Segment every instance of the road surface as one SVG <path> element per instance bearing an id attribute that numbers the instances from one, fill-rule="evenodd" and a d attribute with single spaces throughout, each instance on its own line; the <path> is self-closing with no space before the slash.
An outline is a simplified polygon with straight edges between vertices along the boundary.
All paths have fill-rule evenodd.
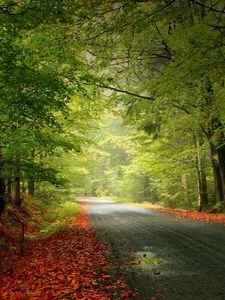
<path id="1" fill-rule="evenodd" d="M 80 202 L 88 203 L 90 217 L 97 232 L 99 239 L 112 245 L 112 251 L 119 263 L 123 263 L 124 259 L 131 256 L 139 263 L 131 267 L 127 271 L 126 280 L 131 288 L 136 288 L 140 291 L 139 295 L 133 298 L 137 300 L 161 299 L 168 300 L 225 300 L 225 226 L 223 225 L 178 218 L 174 216 L 147 209 L 134 207 L 102 200 L 86 200 L 84 199 Z"/>

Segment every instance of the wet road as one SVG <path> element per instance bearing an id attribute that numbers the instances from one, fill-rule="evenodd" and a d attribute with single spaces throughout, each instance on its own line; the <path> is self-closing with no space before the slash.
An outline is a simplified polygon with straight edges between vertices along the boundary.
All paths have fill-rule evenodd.
<path id="1" fill-rule="evenodd" d="M 225 226 L 218 224 L 209 224 L 202 221 L 196 221 L 184 219 L 150 210 L 113 203 L 109 201 L 85 200 L 80 200 L 89 204 L 89 214 L 96 230 L 101 241 L 109 243 L 113 245 L 112 251 L 120 263 L 130 255 L 140 263 L 136 266 L 131 267 L 127 272 L 126 279 L 131 288 L 139 288 L 140 294 L 133 299 L 142 300 L 148 300 L 155 296 L 157 297 L 151 299 L 180 300 L 225 300 Z"/>

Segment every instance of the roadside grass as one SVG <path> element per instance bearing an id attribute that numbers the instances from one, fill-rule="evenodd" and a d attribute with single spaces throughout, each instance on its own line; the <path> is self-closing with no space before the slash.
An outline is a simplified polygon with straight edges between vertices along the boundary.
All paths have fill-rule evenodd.
<path id="1" fill-rule="evenodd" d="M 127 203 L 127 204 L 135 207 L 139 207 L 149 209 L 161 209 L 165 208 L 164 206 L 159 203 L 141 202 L 143 203 L 133 202 L 129 202 L 131 203 Z"/>
<path id="2" fill-rule="evenodd" d="M 56 233 L 65 230 L 68 226 L 68 222 L 76 217 L 80 212 L 80 205 L 74 202 L 68 201 L 61 203 L 55 203 L 54 206 L 47 206 L 47 209 L 45 213 L 45 223 L 44 221 L 40 232 L 40 237 L 43 238 L 53 233 Z"/>
<path id="3" fill-rule="evenodd" d="M 29 205 L 32 203 L 35 208 L 33 211 L 33 215 L 31 221 L 27 224 L 28 226 L 26 234 L 26 237 L 30 239 L 41 238 L 45 238 L 50 235 L 54 233 L 60 232 L 64 230 L 68 227 L 68 223 L 73 219 L 80 213 L 81 209 L 79 204 L 75 202 L 63 200 L 58 200 L 46 201 L 45 199 L 35 198 L 34 197 Z"/>
<path id="4" fill-rule="evenodd" d="M 148 208 L 163 208 L 166 206 L 163 206 L 160 202 L 158 203 L 147 201 L 145 201 L 141 200 L 141 201 L 128 198 L 112 197 L 110 198 L 109 196 L 109 199 L 117 203 L 122 203 L 133 206 L 137 207 Z"/>

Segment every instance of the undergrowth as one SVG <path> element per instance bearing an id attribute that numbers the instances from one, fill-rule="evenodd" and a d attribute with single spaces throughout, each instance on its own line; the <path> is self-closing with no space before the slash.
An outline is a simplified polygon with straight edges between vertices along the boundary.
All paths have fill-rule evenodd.
<path id="1" fill-rule="evenodd" d="M 80 211 L 80 206 L 76 203 L 67 201 L 65 202 L 58 202 L 50 204 L 45 205 L 44 220 L 41 227 L 40 234 L 41 232 L 40 237 L 43 238 L 49 235 L 50 234 L 64 230 L 68 225 L 68 221 L 72 220 Z"/>
<path id="2" fill-rule="evenodd" d="M 44 198 L 43 199 L 25 195 L 21 208 L 18 208 L 11 204 L 8 204 L 3 214 L 0 219 L 0 257 L 10 252 L 20 252 L 21 248 L 22 232 L 22 227 L 24 224 L 24 228 L 25 246 L 27 241 L 30 240 L 42 239 L 52 234 L 60 232 L 68 227 L 68 222 L 76 217 L 80 211 L 80 205 L 71 201 L 52 199 L 51 200 Z"/>

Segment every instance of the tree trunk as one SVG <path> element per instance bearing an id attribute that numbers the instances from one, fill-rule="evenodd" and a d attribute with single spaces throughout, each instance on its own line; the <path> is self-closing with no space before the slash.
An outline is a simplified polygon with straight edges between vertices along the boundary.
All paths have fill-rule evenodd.
<path id="1" fill-rule="evenodd" d="M 210 144 L 211 156 L 211 160 L 213 169 L 214 181 L 214 187 L 215 197 L 216 203 L 223 203 L 224 199 L 223 188 L 221 172 L 218 159 L 217 151 L 215 147 L 211 142 Z"/>
<path id="2" fill-rule="evenodd" d="M 199 149 L 203 144 L 203 140 L 198 137 L 195 137 L 195 146 L 197 150 L 196 161 L 196 166 L 198 178 L 198 190 L 199 194 L 198 209 L 200 211 L 204 210 L 208 205 L 208 193 L 206 175 L 205 170 L 205 166 L 204 159 L 201 155 Z"/>
<path id="3" fill-rule="evenodd" d="M 15 204 L 16 206 L 21 207 L 21 193 L 20 189 L 21 187 L 20 170 L 20 157 L 19 154 L 16 158 L 17 167 L 16 170 L 15 187 Z"/>
<path id="4" fill-rule="evenodd" d="M 198 183 L 199 195 L 199 199 L 198 210 L 201 211 L 205 209 L 208 205 L 208 197 L 207 184 L 206 175 L 204 169 L 198 169 L 197 174 L 198 172 Z"/>
<path id="5" fill-rule="evenodd" d="M 221 203 L 219 204 L 224 205 L 225 191 L 225 156 L 224 158 L 225 152 L 225 137 L 223 131 L 224 127 L 219 117 L 212 114 L 214 107 L 214 97 L 215 97 L 213 88 L 211 83 L 209 79 L 208 80 L 206 90 L 203 92 L 207 92 L 207 96 L 205 99 L 205 109 L 203 110 L 205 114 L 205 120 L 203 124 L 202 123 L 203 132 L 208 141 L 210 146 L 212 167 L 213 167 L 215 197 L 216 203 Z"/>
<path id="6" fill-rule="evenodd" d="M 22 186 L 22 193 L 25 194 L 27 189 L 26 186 L 24 179 L 21 184 Z"/>
<path id="7" fill-rule="evenodd" d="M 181 180 L 183 191 L 184 206 L 187 207 L 189 206 L 189 200 L 188 185 L 188 176 L 184 174 L 182 175 L 181 176 Z"/>
<path id="8" fill-rule="evenodd" d="M 17 177 L 15 180 L 15 204 L 16 206 L 21 207 L 21 196 L 20 189 L 21 183 L 20 185 L 21 181 L 20 183 L 20 177 Z"/>
<path id="9" fill-rule="evenodd" d="M 6 188 L 6 189 L 7 198 L 10 202 L 12 198 L 12 183 L 11 179 L 7 179 Z"/>
<path id="10" fill-rule="evenodd" d="M 223 143 L 218 149 L 218 157 L 220 170 L 221 178 L 221 182 L 223 194 L 223 198 L 224 210 L 225 212 L 225 144 Z"/>
<path id="11" fill-rule="evenodd" d="M 145 175 L 144 178 L 144 197 L 147 198 L 150 196 L 149 187 L 149 177 Z"/>
<path id="12" fill-rule="evenodd" d="M 28 182 L 28 195 L 34 196 L 35 186 L 35 185 L 34 181 L 29 179 Z"/>
<path id="13" fill-rule="evenodd" d="M 34 178 L 29 178 L 28 181 L 28 195 L 34 196 L 35 190 L 35 183 L 33 179 Z M 35 155 L 35 151 L 34 149 L 31 153 L 32 162 L 34 162 Z"/>

